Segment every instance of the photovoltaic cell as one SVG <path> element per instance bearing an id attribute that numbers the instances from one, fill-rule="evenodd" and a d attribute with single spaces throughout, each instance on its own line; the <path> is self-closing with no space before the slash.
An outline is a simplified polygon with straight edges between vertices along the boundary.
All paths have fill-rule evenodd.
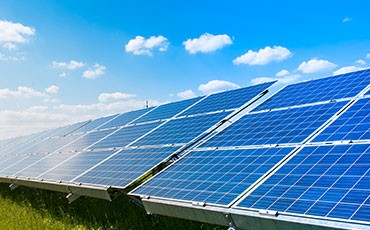
<path id="1" fill-rule="evenodd" d="M 246 103 L 264 91 L 269 87 L 277 81 L 273 81 L 275 82 L 270 82 L 252 86 L 238 89 L 219 93 L 213 94 L 209 96 L 199 103 L 194 106 L 188 110 L 184 111 L 181 115 L 187 115 L 205 113 L 215 111 L 233 109 L 238 108 Z"/>
<path id="2" fill-rule="evenodd" d="M 199 97 L 191 99 L 190 99 L 172 103 L 165 104 L 158 107 L 153 110 L 142 117 L 135 121 L 135 123 L 138 123 L 152 121 L 156 120 L 167 119 L 172 117 L 179 113 L 193 104 L 198 101 L 204 97 Z"/>
<path id="3" fill-rule="evenodd" d="M 136 146 L 153 145 L 173 144 L 180 143 L 187 143 L 211 127 L 219 122 L 228 115 L 231 113 L 229 112 L 222 112 L 220 113 L 210 114 L 198 116 L 181 118 L 172 120 L 157 129 L 143 138 L 133 144 Z"/>
<path id="4" fill-rule="evenodd" d="M 119 129 L 106 129 L 108 130 L 97 131 L 91 132 L 86 134 L 67 145 L 60 149 L 60 151 L 65 151 L 63 152 L 72 151 L 79 151 L 83 150 L 88 147 L 107 136 L 112 133 Z"/>
<path id="5" fill-rule="evenodd" d="M 292 148 L 262 148 L 258 149 L 220 150 L 193 151 L 163 171 L 155 177 L 131 192 L 133 194 L 197 202 L 203 202 L 221 205 L 228 205 L 254 183 L 292 150 Z"/>
<path id="6" fill-rule="evenodd" d="M 353 97 L 355 96 L 370 84 L 370 69 L 365 70 L 329 77 L 315 80 L 289 85 L 275 95 L 268 99 L 254 110 L 255 111 L 269 109 L 279 108 L 310 103 L 344 98 Z"/>
<path id="7" fill-rule="evenodd" d="M 91 145 L 91 149 L 113 148 L 115 148 L 124 147 L 145 134 L 156 127 L 162 123 L 163 122 L 156 122 L 152 123 L 148 123 L 135 125 L 124 127 L 118 131 L 114 133 L 108 137 L 98 142 L 92 146 Z"/>
<path id="8" fill-rule="evenodd" d="M 249 195 L 238 205 L 239 207 L 259 209 L 301 214 L 350 220 L 370 221 L 370 144 L 362 144 L 360 145 L 342 145 L 305 147 L 268 179 Z"/>
<path id="9" fill-rule="evenodd" d="M 100 129 L 104 129 L 108 128 L 117 127 L 123 126 L 131 122 L 139 117 L 152 109 L 153 108 L 147 108 L 139 110 L 138 110 L 121 114 L 117 116 L 112 120 L 109 122 L 108 122 L 100 127 L 98 128 Z"/>
<path id="10" fill-rule="evenodd" d="M 16 173 L 24 169 L 30 165 L 36 162 L 46 156 L 45 154 L 38 154 L 36 155 L 18 156 L 14 156 L 10 162 L 8 162 L 9 165 L 4 168 L 0 169 L 0 175 L 7 176 L 15 176 Z"/>
<path id="11" fill-rule="evenodd" d="M 76 131 L 75 133 L 83 133 L 88 132 L 94 130 L 98 128 L 105 123 L 110 120 L 117 116 L 117 114 L 115 115 L 110 116 L 94 119 L 96 120 L 93 120 L 77 130 Z"/>
<path id="12" fill-rule="evenodd" d="M 163 148 L 151 148 L 127 149 L 120 152 L 107 160 L 92 170 L 72 181 L 82 183 L 105 185 L 116 187 L 125 187 L 170 156 L 180 147 L 165 147 Z"/>
<path id="13" fill-rule="evenodd" d="M 72 155 L 70 158 L 63 162 L 58 162 L 59 165 L 55 164 L 49 171 L 45 171 L 41 174 L 37 176 L 39 178 L 53 180 L 71 181 L 71 180 L 108 157 L 118 150 L 110 150 L 108 151 L 92 151 L 82 152 Z"/>
<path id="14" fill-rule="evenodd" d="M 321 133 L 312 141 L 314 142 L 338 141 L 340 140 L 359 140 L 370 139 L 370 98 L 366 99 L 362 99 L 358 101 L 353 105 L 339 117 Z"/>
<path id="15" fill-rule="evenodd" d="M 332 103 L 329 103 L 290 109 L 276 110 L 265 112 L 248 114 L 243 117 L 227 128 L 203 144 L 202 147 L 214 147 L 237 146 L 273 144 L 292 143 L 299 143 L 309 136 L 344 106 L 348 102 L 336 102 Z"/>

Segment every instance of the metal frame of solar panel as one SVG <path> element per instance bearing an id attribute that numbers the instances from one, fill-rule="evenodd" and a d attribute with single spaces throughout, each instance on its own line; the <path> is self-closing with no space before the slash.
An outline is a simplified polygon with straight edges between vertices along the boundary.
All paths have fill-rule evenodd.
<path id="1" fill-rule="evenodd" d="M 229 117 L 233 116 L 257 100 L 268 92 L 268 88 L 275 82 L 271 82 L 237 90 L 242 94 L 235 100 L 234 91 L 213 94 L 206 96 L 174 103 L 170 103 L 136 112 L 132 112 L 127 114 L 140 114 L 126 125 L 124 114 L 97 119 L 89 122 L 81 131 L 73 130 L 73 133 L 51 138 L 47 138 L 35 143 L 29 152 L 25 149 L 21 155 L 15 156 L 5 162 L 13 162 L 1 171 L 0 181 L 10 183 L 12 188 L 22 185 L 69 193 L 68 200 L 73 201 L 81 195 L 106 199 L 110 199 L 109 195 L 112 190 L 123 189 L 132 186 L 159 170 L 164 162 L 170 161 L 184 150 L 211 132 Z M 162 135 L 168 136 L 173 129 L 173 122 L 181 121 L 186 123 L 177 127 L 175 131 L 179 131 L 188 123 L 196 119 L 200 119 L 200 124 L 188 124 L 186 125 L 193 128 L 193 134 L 188 132 L 181 135 L 193 136 L 183 141 L 179 139 L 170 139 L 166 142 L 152 141 L 150 145 L 146 140 L 148 135 L 155 136 L 157 131 L 161 130 Z M 99 143 L 122 131 L 151 124 L 153 126 L 125 144 L 99 147 Z M 180 115 L 194 107 L 207 106 L 207 100 L 215 101 L 218 95 L 226 101 L 196 114 L 188 112 L 184 115 Z M 82 159 L 91 159 L 81 167 L 85 170 L 77 170 L 73 168 Z M 54 142 L 60 140 L 60 144 L 47 151 L 44 147 Z M 107 132 L 97 140 L 92 137 Z M 142 153 L 146 154 L 149 160 L 143 160 Z M 160 153 L 151 160 L 150 154 Z M 137 173 L 128 172 L 129 168 L 135 169 Z M 68 167 L 72 167 L 70 171 L 66 174 Z M 101 157 L 99 151 L 106 156 Z M 223 103 L 228 108 L 223 108 Z M 91 137 L 94 141 L 89 142 Z M 130 162 L 125 165 L 125 161 Z M 159 140 L 156 136 L 155 140 Z"/>
<path id="2" fill-rule="evenodd" d="M 334 218 L 316 215 L 309 215 L 301 214 L 296 211 L 284 212 L 286 210 L 274 210 L 256 209 L 243 207 L 243 199 L 250 199 L 250 193 L 261 191 L 265 182 L 273 179 L 277 172 L 294 164 L 294 160 L 308 148 L 315 146 L 328 147 L 348 144 L 357 145 L 370 144 L 370 140 L 332 140 L 319 143 L 312 142 L 334 124 L 338 123 L 346 117 L 352 117 L 345 114 L 355 108 L 356 104 L 368 99 L 368 92 L 370 88 L 370 69 L 361 71 L 285 86 L 254 109 L 235 120 L 233 124 L 221 128 L 212 135 L 197 146 L 193 150 L 189 151 L 179 160 L 128 194 L 141 198 L 147 212 L 166 215 L 229 226 L 239 229 L 261 228 L 282 229 L 300 229 L 325 228 L 368 229 L 370 225 L 370 215 L 364 219 L 363 214 L 370 210 L 370 206 L 351 205 L 351 207 L 363 207 L 357 215 L 361 216 L 356 221 L 336 217 Z M 306 107 L 310 107 L 335 103 L 342 103 L 335 112 L 313 131 L 308 135 L 306 139 L 291 143 L 287 142 L 273 144 L 266 142 L 261 143 L 239 142 L 239 146 L 225 145 L 217 146 L 220 142 L 214 142 L 210 145 L 206 144 L 229 130 L 236 124 L 254 114 L 271 113 L 281 110 L 293 110 Z M 235 198 L 224 204 L 219 204 L 213 198 L 217 192 L 202 195 L 213 185 L 207 185 L 206 181 L 211 178 L 210 182 L 218 185 L 213 191 L 230 185 L 230 190 L 242 181 L 234 176 L 232 180 L 227 180 L 227 174 L 232 172 L 232 168 L 238 167 L 238 164 L 229 164 L 239 156 L 231 157 L 224 151 L 253 151 L 253 149 L 277 150 L 289 147 L 293 149 L 267 170 L 262 176 L 260 175 Z M 208 168 L 214 167 L 216 173 L 221 172 L 218 179 L 226 178 L 225 182 L 218 184 L 212 179 L 212 171 L 203 170 L 209 161 Z M 353 194 L 362 194 L 363 201 L 370 203 L 370 188 L 366 194 L 354 191 L 351 197 L 347 196 L 347 200 L 355 199 Z M 299 93 L 305 95 L 312 95 L 307 100 L 303 96 L 296 102 L 285 91 Z M 201 158 L 204 152 L 222 152 L 220 160 L 216 160 L 221 154 Z M 310 86 L 311 91 L 296 90 L 294 86 L 299 87 L 306 85 L 314 84 L 314 88 Z M 321 88 L 327 89 L 316 97 L 310 92 Z M 350 206 L 344 202 L 338 206 L 338 212 Z M 326 87 L 336 85 L 347 90 L 339 91 Z M 362 133 L 370 126 L 363 120 L 363 127 L 359 129 Z M 361 158 L 362 162 L 370 167 L 370 158 Z M 350 84 L 346 84 L 344 78 L 350 76 Z M 193 193 L 196 189 L 192 188 L 193 183 L 195 187 L 203 188 L 197 192 Z M 351 171 L 359 173 L 358 167 L 346 165 L 354 167 Z M 221 162 L 221 165 L 212 165 L 212 161 Z M 165 183 L 169 183 L 173 189 L 168 190 Z M 178 181 L 176 177 L 176 170 L 180 171 L 183 176 L 177 175 Z M 366 176 L 370 173 L 365 170 L 361 176 Z M 299 173 L 306 172 L 304 166 Z M 252 171 L 249 177 L 254 175 L 256 171 Z M 298 190 L 293 185 L 292 192 Z M 175 180 L 172 184 L 168 179 Z M 362 118 L 369 116 L 362 114 Z M 273 104 L 275 99 L 278 105 Z M 246 160 L 248 156 L 240 159 Z M 226 196 L 228 191 L 223 191 Z M 230 130 L 229 135 L 234 134 Z M 327 97 L 332 94 L 333 98 Z M 257 168 L 262 165 L 257 164 Z M 291 183 L 296 181 L 291 179 Z"/>

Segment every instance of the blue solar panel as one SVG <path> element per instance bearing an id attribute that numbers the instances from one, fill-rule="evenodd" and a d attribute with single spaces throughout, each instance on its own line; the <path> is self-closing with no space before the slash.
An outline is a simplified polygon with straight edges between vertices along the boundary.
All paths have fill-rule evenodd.
<path id="1" fill-rule="evenodd" d="M 62 161 L 53 163 L 55 164 L 49 166 L 42 174 L 37 175 L 37 179 L 38 178 L 53 180 L 71 181 L 74 178 L 78 176 L 87 170 L 113 154 L 117 150 L 109 151 L 92 151 L 82 152 L 72 155 L 67 155 Z"/>
<path id="2" fill-rule="evenodd" d="M 370 144 L 362 144 L 360 145 L 345 145 L 323 146 L 305 147 L 268 179 L 249 195 L 238 205 L 239 207 L 260 209 L 309 215 L 354 220 L 370 221 L 370 214 L 369 210 L 370 204 Z"/>
<path id="3" fill-rule="evenodd" d="M 187 143 L 211 127 L 219 122 L 228 115 L 231 114 L 228 112 L 222 112 L 220 113 L 210 114 L 198 116 L 181 118 L 172 120 L 157 129 L 140 140 L 134 143 L 135 146 L 154 145 L 170 144 L 181 143 Z"/>
<path id="4" fill-rule="evenodd" d="M 116 187 L 125 187 L 157 165 L 173 154 L 180 147 L 165 147 L 163 148 L 150 148 L 128 149 L 122 151 L 115 155 L 85 174 L 73 180 L 74 182 L 83 183 L 105 185 Z"/>
<path id="5" fill-rule="evenodd" d="M 8 162 L 8 165 L 1 169 L 0 170 L 0 175 L 9 176 L 15 176 L 16 173 L 22 170 L 46 156 L 45 154 L 40 154 L 36 155 L 28 155 L 16 156 L 12 157 L 11 161 Z"/>
<path id="6" fill-rule="evenodd" d="M 253 111 L 271 109 L 317 102 L 338 99 L 352 97 L 356 96 L 360 92 L 370 84 L 370 69 L 344 74 L 305 82 L 289 85 L 275 95 L 268 99 Z"/>
<path id="7" fill-rule="evenodd" d="M 118 131 L 109 136 L 109 137 L 102 140 L 91 146 L 91 149 L 111 148 L 115 148 L 124 147 L 129 144 L 135 140 L 161 124 L 163 122 L 156 122 L 152 123 L 148 123 L 124 127 Z"/>
<path id="8" fill-rule="evenodd" d="M 202 147 L 242 146 L 249 145 L 279 144 L 286 143 L 300 143 L 311 134 L 344 106 L 348 102 L 339 102 L 335 103 L 329 103 L 290 109 L 279 110 L 275 110 L 267 112 L 247 114 L 230 126 L 206 142 Z"/>
<path id="9" fill-rule="evenodd" d="M 343 140 L 359 140 L 370 139 L 370 98 L 366 99 L 362 99 L 358 101 L 353 105 L 339 117 L 319 135 L 314 139 L 314 142 L 334 141 Z"/>
<path id="10" fill-rule="evenodd" d="M 144 109 L 138 110 L 121 114 L 117 116 L 112 120 L 99 127 L 99 129 L 104 129 L 108 128 L 117 127 L 123 126 L 133 121 L 144 114 L 152 109 L 153 108 L 146 108 Z"/>
<path id="11" fill-rule="evenodd" d="M 67 145 L 61 148 L 59 151 L 65 151 L 63 152 L 72 151 L 78 151 L 83 150 L 88 147 L 112 133 L 119 129 L 106 129 L 108 130 L 97 131 L 91 132 L 86 134 Z"/>
<path id="12" fill-rule="evenodd" d="M 193 151 L 163 171 L 155 177 L 131 192 L 132 194 L 181 200 L 201 202 L 223 205 L 227 205 L 241 194 L 290 152 L 293 148 L 262 148 L 258 149 L 220 150 Z"/>
<path id="13" fill-rule="evenodd" d="M 76 131 L 75 133 L 82 133 L 91 131 L 97 129 L 105 123 L 117 116 L 117 114 L 115 115 L 110 116 L 94 119 L 96 120 L 93 120 L 77 130 Z"/>
<path id="14" fill-rule="evenodd" d="M 203 97 L 197 97 L 199 98 L 195 98 L 181 101 L 172 103 L 165 104 L 158 107 L 143 116 L 137 120 L 135 120 L 135 123 L 145 122 L 157 120 L 167 119 L 172 117 L 179 113 L 193 104 L 201 99 Z"/>
<path id="15" fill-rule="evenodd" d="M 273 84 L 276 82 L 270 82 L 248 87 L 238 89 L 224 92 L 210 95 L 205 99 L 188 110 L 184 111 L 181 115 L 187 115 L 205 113 L 215 111 L 233 109 L 238 108 L 246 103 L 264 91 Z"/>

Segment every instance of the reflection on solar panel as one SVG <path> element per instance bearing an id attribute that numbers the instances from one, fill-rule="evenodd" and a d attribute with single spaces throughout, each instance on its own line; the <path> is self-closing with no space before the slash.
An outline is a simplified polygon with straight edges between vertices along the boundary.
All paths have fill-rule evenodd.
<path id="1" fill-rule="evenodd" d="M 135 143 L 133 144 L 137 146 L 152 145 L 159 145 L 181 143 L 185 144 L 193 139 L 217 123 L 231 113 L 227 112 L 220 112 L 222 113 L 209 114 L 200 116 L 188 117 L 172 120 L 165 124 Z"/>
<path id="2" fill-rule="evenodd" d="M 326 78 L 289 85 L 277 94 L 267 99 L 264 103 L 257 107 L 254 111 L 260 110 L 271 109 L 317 102 L 351 97 L 355 96 L 370 84 L 370 69 L 360 71 Z"/>
<path id="3" fill-rule="evenodd" d="M 94 184 L 107 185 L 115 187 L 125 187 L 148 171 L 174 153 L 180 147 L 164 147 L 162 148 L 150 148 L 128 149 L 123 150 L 103 162 L 92 170 L 74 179 L 74 182 Z"/>
<path id="4" fill-rule="evenodd" d="M 123 126 L 133 121 L 144 114 L 150 111 L 153 108 L 145 108 L 147 109 L 143 109 L 125 113 L 121 114 L 117 116 L 112 120 L 99 127 L 99 129 L 103 129 L 117 127 Z"/>
<path id="5" fill-rule="evenodd" d="M 174 116 L 190 106 L 196 102 L 203 98 L 204 97 L 197 97 L 199 98 L 195 98 L 177 102 L 165 104 L 158 107 L 149 113 L 146 114 L 134 122 L 137 123 L 146 122 L 150 121 L 166 119 L 170 118 Z"/>
<path id="6" fill-rule="evenodd" d="M 124 127 L 119 130 L 111 135 L 107 138 L 103 139 L 92 146 L 91 147 L 92 149 L 113 148 L 117 148 L 124 147 L 156 127 L 162 123 L 163 122 L 156 122 L 152 123 L 148 123 Z"/>
<path id="7" fill-rule="evenodd" d="M 354 104 L 318 136 L 313 140 L 319 142 L 329 141 L 346 140 L 359 140 L 370 139 L 370 99 L 361 99 Z"/>
<path id="8" fill-rule="evenodd" d="M 362 144 L 360 145 L 346 145 L 306 147 L 302 150 L 247 197 L 237 206 L 242 207 L 260 209 L 327 217 L 368 221 L 370 220 L 370 174 L 369 170 L 370 166 L 370 144 Z"/>
<path id="9" fill-rule="evenodd" d="M 205 113 L 213 111 L 225 110 L 238 108 L 246 103 L 275 83 L 276 82 L 270 82 L 257 85 L 224 92 L 210 95 L 202 101 L 193 107 L 186 111 L 180 115 L 187 115 Z"/>
<path id="10" fill-rule="evenodd" d="M 76 133 L 82 133 L 91 131 L 96 129 L 103 125 L 105 123 L 117 116 L 117 114 L 115 115 L 109 116 L 100 118 L 93 120 L 87 124 L 77 130 L 76 129 Z"/>
<path id="11" fill-rule="evenodd" d="M 133 194 L 148 195 L 156 197 L 162 197 L 180 200 L 185 200 L 210 203 L 222 205 L 227 205 L 241 194 L 245 190 L 269 170 L 292 150 L 292 148 L 273 148 L 261 149 L 227 150 L 219 150 L 193 151 L 158 175 L 152 180 L 132 192 Z"/>
<path id="12" fill-rule="evenodd" d="M 218 147 L 229 146 L 262 145 L 267 144 L 295 143 L 299 143 L 310 135 L 344 106 L 348 102 L 341 102 L 337 103 L 333 103 L 321 104 L 313 106 L 307 106 L 298 108 L 281 110 L 276 110 L 268 112 L 247 114 L 228 128 L 218 134 L 203 145 L 203 147 L 212 146 Z"/>

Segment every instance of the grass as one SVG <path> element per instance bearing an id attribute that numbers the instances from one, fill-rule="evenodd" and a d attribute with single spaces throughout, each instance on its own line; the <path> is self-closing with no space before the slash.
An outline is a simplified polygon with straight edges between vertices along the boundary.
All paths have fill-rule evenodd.
<path id="1" fill-rule="evenodd" d="M 11 229 L 38 229 L 36 230 L 48 229 L 147 229 L 159 230 L 166 229 L 191 229 L 217 230 L 224 228 L 216 226 L 185 220 L 161 216 L 151 215 L 147 215 L 144 210 L 136 205 L 123 195 L 111 202 L 103 200 L 82 197 L 70 205 L 65 198 L 66 194 L 22 187 L 20 187 L 11 192 L 7 184 L 0 184 L 0 229 L 4 230 Z"/>

